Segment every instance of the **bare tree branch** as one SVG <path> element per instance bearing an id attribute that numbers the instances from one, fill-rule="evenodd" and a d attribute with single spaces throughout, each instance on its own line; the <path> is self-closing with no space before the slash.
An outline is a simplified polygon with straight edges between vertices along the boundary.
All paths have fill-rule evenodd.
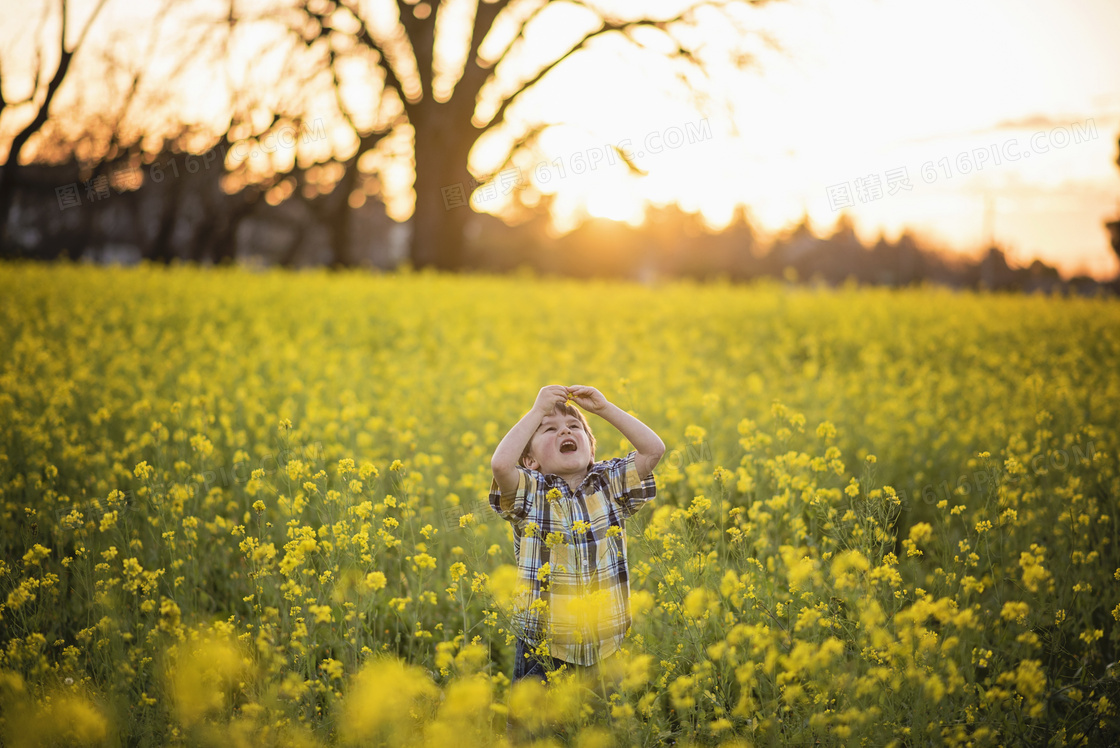
<path id="1" fill-rule="evenodd" d="M 392 59 L 386 52 L 385 48 L 374 36 L 364 18 L 354 5 L 355 0 L 339 0 L 340 5 L 346 9 L 356 20 L 359 25 L 359 30 L 355 37 L 357 41 L 376 53 L 380 57 L 379 66 L 385 73 L 384 85 L 395 90 L 406 111 L 411 115 L 414 110 L 414 101 L 407 96 L 397 71 L 394 66 Z M 321 19 L 325 29 L 330 27 L 325 19 Z"/>
<path id="2" fill-rule="evenodd" d="M 516 90 L 501 103 L 493 116 L 486 122 L 485 127 L 490 128 L 501 124 L 510 105 L 560 64 L 577 52 L 586 49 L 591 41 L 610 32 L 619 31 L 635 26 L 655 26 L 658 22 L 646 20 L 618 23 L 604 21 L 603 25 L 597 30 L 586 34 L 565 53 L 539 69 L 534 76 L 520 84 Z"/>
<path id="3" fill-rule="evenodd" d="M 30 137 L 36 133 L 46 121 L 49 114 L 50 106 L 70 67 L 71 61 L 81 46 L 90 27 L 94 24 L 99 13 L 109 0 L 99 0 L 78 40 L 70 50 L 66 48 L 67 16 L 67 0 L 60 0 L 61 24 L 59 39 L 60 60 L 56 71 L 48 83 L 43 101 L 34 117 L 14 138 L 9 152 L 8 163 L 18 163 L 19 153 Z M 38 70 L 35 77 L 38 85 Z"/>
<path id="4" fill-rule="evenodd" d="M 154 21 L 154 29 L 149 38 L 144 55 L 135 70 L 119 111 L 111 127 L 112 136 L 109 148 L 121 145 L 122 126 L 133 104 L 138 99 L 137 95 L 145 70 L 149 69 L 151 62 L 155 56 L 156 46 L 159 36 L 158 30 L 162 25 L 172 6 L 170 2 L 166 2 L 156 15 Z"/>
<path id="5" fill-rule="evenodd" d="M 538 141 L 540 135 L 549 128 L 558 126 L 558 123 L 537 123 L 512 142 L 499 166 L 490 174 L 482 175 L 479 179 L 480 183 L 492 180 L 495 175 L 515 165 L 514 160 L 517 153 L 522 151 Z"/>
<path id="6" fill-rule="evenodd" d="M 421 100 L 431 100 L 433 93 L 432 85 L 434 74 L 433 66 L 435 42 L 436 11 L 428 10 L 428 15 L 421 17 L 414 10 L 420 7 L 431 7 L 426 4 L 422 6 L 410 6 L 402 0 L 397 0 L 399 22 L 404 29 L 412 50 L 421 88 Z"/>
<path id="7" fill-rule="evenodd" d="M 467 62 L 477 60 L 480 47 L 498 17 L 510 4 L 510 0 L 497 0 L 493 2 L 477 2 L 474 21 L 472 28 L 472 37 L 469 44 Z"/>
<path id="8" fill-rule="evenodd" d="M 519 27 L 518 31 L 510 40 L 504 49 L 500 52 L 498 56 L 490 67 L 496 70 L 505 61 L 519 40 L 523 40 L 527 27 L 547 8 L 549 4 L 548 0 L 544 0 L 523 20 Z"/>
<path id="9" fill-rule="evenodd" d="M 698 9 L 706 7 L 719 8 L 736 4 L 736 0 L 699 0 L 673 16 L 665 19 L 651 19 L 623 20 L 606 17 L 597 9 L 580 0 L 568 0 L 600 16 L 601 24 L 599 28 L 584 35 L 567 52 L 544 66 L 531 78 L 519 85 L 517 90 L 502 102 L 495 113 L 484 126 L 488 128 L 501 124 L 509 107 L 527 90 L 576 52 L 587 49 L 591 41 L 610 32 L 620 32 L 623 37 L 640 48 L 645 48 L 633 35 L 633 31 L 639 28 L 651 28 L 659 31 L 677 46 L 672 55 L 689 63 L 691 68 L 707 77 L 706 66 L 695 54 L 693 50 L 686 48 L 669 30 L 672 24 L 689 21 Z M 692 89 L 687 78 L 682 78 L 682 82 Z M 519 36 L 523 33 L 528 20 L 522 26 Z M 759 4 L 768 0 L 753 0 Z M 530 19 L 541 10 L 537 9 Z"/>
<path id="10" fill-rule="evenodd" d="M 109 0 L 99 0 L 74 46 L 68 50 L 66 43 L 68 9 L 67 0 L 60 0 L 61 21 L 58 45 L 60 54 L 58 67 L 47 85 L 43 100 L 31 121 L 16 134 L 10 145 L 7 160 L 0 174 L 0 255 L 10 251 L 8 225 L 21 170 L 20 155 L 24 147 L 31 137 L 42 128 L 48 118 L 51 105 L 70 68 L 73 57 L 81 47 L 86 35 Z M 39 66 L 36 72 L 36 86 L 31 95 L 33 99 L 38 89 Z"/>
<path id="11" fill-rule="evenodd" d="M 462 75 L 453 90 L 451 99 L 448 103 L 457 109 L 469 106 L 472 114 L 476 104 L 477 97 L 486 81 L 492 75 L 492 68 L 481 61 L 478 56 L 481 45 L 499 15 L 509 4 L 509 0 L 501 0 L 493 3 L 478 3 L 472 29 L 472 37 L 470 41 Z"/>

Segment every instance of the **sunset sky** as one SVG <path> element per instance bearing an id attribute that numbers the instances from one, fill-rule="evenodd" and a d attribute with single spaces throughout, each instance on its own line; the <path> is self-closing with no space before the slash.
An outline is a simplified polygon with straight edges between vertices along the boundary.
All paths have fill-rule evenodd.
<path id="1" fill-rule="evenodd" d="M 742 71 L 716 65 L 710 78 L 711 107 L 698 110 L 683 88 L 665 85 L 673 76 L 664 60 L 635 54 L 628 42 L 607 37 L 565 62 L 509 111 L 511 120 L 565 122 L 545 133 L 537 151 L 524 154 L 518 163 L 537 191 L 555 194 L 554 222 L 559 232 L 570 229 L 587 215 L 637 222 L 645 202 L 700 211 L 713 229 L 725 225 L 740 204 L 767 236 L 790 228 L 807 214 L 816 233 L 828 233 L 844 209 L 866 244 L 883 234 L 892 241 L 908 226 L 929 246 L 977 255 L 991 236 L 1019 266 L 1041 257 L 1068 277 L 1081 272 L 1108 279 L 1120 270 L 1102 223 L 1120 216 L 1120 169 L 1115 165 L 1120 127 L 1120 4 L 1114 0 L 985 0 L 853 0 L 840 4 L 819 0 L 789 0 L 745 9 L 740 18 L 752 30 L 765 31 L 784 48 L 774 51 L 753 34 L 744 42 L 755 61 Z M 7 75 L 27 67 L 34 58 L 27 44 L 47 0 L 21 4 L 0 0 Z M 580 12 L 562 4 L 529 35 L 530 49 L 544 59 L 561 51 L 581 22 Z M 382 174 L 390 214 L 402 221 L 409 215 L 411 173 L 406 158 Z M 212 74 L 172 92 L 201 119 L 215 86 Z M 713 13 L 701 33 L 714 58 L 744 41 L 732 38 L 729 26 Z M 98 22 L 107 27 L 139 29 L 148 6 L 114 6 Z M 623 142 L 647 176 L 633 177 L 605 145 Z M 476 173 L 487 172 L 496 142 L 482 139 L 471 156 Z M 486 212 L 502 212 L 500 199 L 475 205 Z M 227 6 L 193 0 L 178 9 Z M 19 94 L 10 75 L 4 86 L 10 97 Z M 642 9 L 673 2 L 647 0 Z M 207 65 L 207 54 L 198 54 L 195 64 Z M 904 174 L 910 190 L 894 183 Z"/>
<path id="2" fill-rule="evenodd" d="M 733 118 L 708 117 L 713 137 L 636 159 L 651 175 L 635 180 L 621 166 L 553 180 L 544 189 L 557 192 L 561 227 L 569 227 L 584 213 L 622 219 L 639 215 L 642 199 L 702 210 L 713 226 L 727 222 L 735 203 L 744 203 L 764 227 L 774 232 L 795 225 L 806 212 L 818 234 L 834 226 L 844 195 L 829 189 L 847 182 L 856 232 L 869 244 L 882 232 L 892 241 L 908 226 L 935 246 L 976 255 L 992 235 L 1013 264 L 1026 265 L 1036 257 L 1058 267 L 1066 277 L 1079 273 L 1111 278 L 1119 268 L 1103 223 L 1120 215 L 1120 168 L 1115 164 L 1120 126 L 1120 3 L 1110 0 L 967 2 L 963 0 L 855 0 L 838 5 L 820 0 L 797 0 L 765 6 L 750 13 L 781 42 L 785 53 L 760 51 L 758 63 L 722 86 L 733 106 Z M 660 134 L 701 121 L 682 104 L 650 97 L 640 69 L 628 70 L 621 58 L 606 66 L 587 57 L 571 62 L 556 90 L 576 91 L 590 113 L 586 136 L 569 127 L 554 134 L 544 171 L 560 175 L 553 159 L 579 154 L 589 161 L 595 146 L 629 137 L 637 152 L 648 133 Z M 568 96 L 539 96 L 541 107 L 561 119 L 568 111 Z M 911 189 L 888 192 L 888 178 L 904 167 Z M 869 188 L 877 177 L 883 192 L 858 194 L 856 179 Z M 734 122 L 740 137 L 728 133 L 727 121 Z"/>

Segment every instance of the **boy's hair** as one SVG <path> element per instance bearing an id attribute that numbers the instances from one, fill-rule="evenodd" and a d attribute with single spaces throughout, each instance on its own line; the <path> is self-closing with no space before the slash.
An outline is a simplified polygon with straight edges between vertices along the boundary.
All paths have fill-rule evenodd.
<path id="1" fill-rule="evenodd" d="M 566 404 L 558 404 L 554 407 L 553 414 L 559 413 L 568 416 L 574 417 L 579 420 L 588 437 L 591 453 L 591 461 L 588 466 L 588 470 L 593 466 L 595 453 L 596 440 L 590 426 L 584 414 L 578 407 L 572 405 Z M 519 466 L 526 467 L 524 461 L 529 455 L 532 442 L 532 437 L 529 438 L 518 461 Z"/>

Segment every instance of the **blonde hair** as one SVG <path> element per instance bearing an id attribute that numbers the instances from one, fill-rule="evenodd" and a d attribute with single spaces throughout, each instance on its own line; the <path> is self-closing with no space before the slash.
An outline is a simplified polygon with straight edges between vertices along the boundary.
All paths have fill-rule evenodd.
<path id="1" fill-rule="evenodd" d="M 590 426 L 583 412 L 577 407 L 572 405 L 566 404 L 558 404 L 554 407 L 553 414 L 559 413 L 567 416 L 576 418 L 580 422 L 588 437 L 591 452 L 591 461 L 588 466 L 588 470 L 593 466 L 596 446 L 596 440 Z M 534 437 L 530 437 L 517 463 L 523 467 L 527 467 L 524 463 L 525 459 L 530 456 L 530 448 Z M 536 436 L 535 430 L 533 436 Z"/>

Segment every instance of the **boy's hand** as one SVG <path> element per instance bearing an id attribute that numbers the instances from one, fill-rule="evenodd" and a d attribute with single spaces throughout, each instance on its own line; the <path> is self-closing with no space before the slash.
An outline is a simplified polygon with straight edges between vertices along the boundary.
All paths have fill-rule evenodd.
<path id="1" fill-rule="evenodd" d="M 608 406 L 608 401 L 598 390 L 589 386 L 575 385 L 567 388 L 571 398 L 575 401 L 577 405 L 590 412 L 597 414 Z"/>
<path id="2" fill-rule="evenodd" d="M 549 385 L 542 388 L 539 392 L 533 407 L 535 410 L 539 411 L 542 416 L 551 414 L 557 404 L 562 404 L 568 400 L 568 388 L 560 385 Z"/>

